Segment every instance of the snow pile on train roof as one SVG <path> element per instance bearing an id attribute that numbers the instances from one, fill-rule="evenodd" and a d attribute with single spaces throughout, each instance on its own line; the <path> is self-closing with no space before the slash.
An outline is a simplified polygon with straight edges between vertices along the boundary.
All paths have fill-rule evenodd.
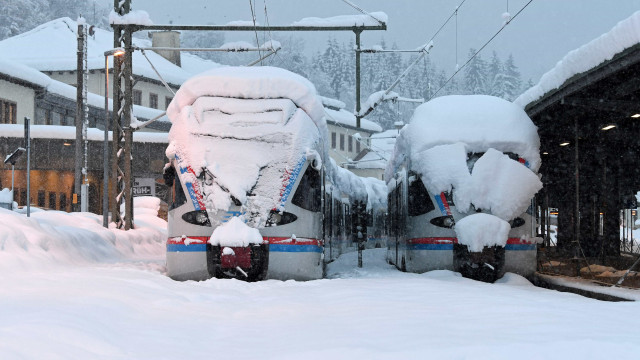
<path id="1" fill-rule="evenodd" d="M 474 252 L 481 252 L 484 246 L 493 246 L 495 245 L 502 246 L 506 245 L 511 227 L 509 223 L 493 215 L 482 213 L 477 213 L 465 217 L 457 222 L 456 221 L 455 230 L 459 243 L 468 246 L 469 251 Z"/>
<path id="2" fill-rule="evenodd" d="M 177 156 L 179 167 L 191 170 L 180 173 L 181 180 L 193 183 L 198 182 L 197 177 L 204 173 L 203 194 L 207 210 L 228 210 L 235 201 L 239 201 L 247 212 L 258 216 L 249 216 L 250 225 L 262 226 L 266 220 L 266 214 L 272 209 L 281 209 L 288 194 L 287 190 L 300 174 L 302 166 L 309 156 L 316 156 L 314 149 L 323 149 L 320 145 L 326 138 L 326 124 L 323 117 L 323 108 L 315 93 L 313 85 L 304 78 L 282 69 L 268 67 L 246 68 L 234 68 L 230 67 L 204 73 L 187 81 L 177 93 L 168 110 L 168 115 L 172 122 L 166 155 L 171 159 Z M 320 159 L 327 158 L 325 153 Z"/>
<path id="3" fill-rule="evenodd" d="M 525 212 L 530 205 L 530 200 L 542 187 L 542 183 L 537 175 L 524 166 L 498 151 L 490 148 L 486 153 L 475 162 L 467 189 L 467 194 L 476 208 L 490 210 L 492 214 L 504 220 L 510 220 Z"/>
<path id="4" fill-rule="evenodd" d="M 626 49 L 640 43 L 640 10 L 628 18 L 620 22 L 608 32 L 593 40 L 579 48 L 570 52 L 561 60 L 557 63 L 555 67 L 543 75 L 538 84 L 527 90 L 516 99 L 514 103 L 523 108 L 529 104 L 540 99 L 547 93 L 559 88 L 569 79 L 575 75 L 588 71 L 609 60 Z"/>
<path id="5" fill-rule="evenodd" d="M 232 217 L 229 221 L 215 228 L 208 242 L 212 245 L 216 246 L 231 247 L 246 247 L 252 244 L 263 244 L 263 239 L 258 229 L 247 226 L 240 217 Z"/>
<path id="6" fill-rule="evenodd" d="M 0 209 L 0 273 L 7 274 L 20 269 L 41 269 L 48 266 L 73 265 L 81 263 L 114 262 L 136 259 L 164 257 L 167 234 L 165 221 L 157 217 L 157 210 L 153 210 L 150 196 L 142 203 L 134 200 L 135 229 L 127 231 L 116 229 L 112 223 L 108 230 L 102 226 L 102 216 L 90 213 L 69 213 L 58 211 L 43 211 L 32 207 L 31 218 L 19 212 Z"/>
<path id="7" fill-rule="evenodd" d="M 328 173 L 332 183 L 341 191 L 347 194 L 352 201 L 357 200 L 363 201 L 363 200 L 367 199 L 368 193 L 364 178 L 358 176 L 346 169 L 338 166 L 335 162 L 333 158 L 330 158 L 328 169 L 332 169 Z M 374 201 L 372 198 L 367 201 Z"/>
<path id="8" fill-rule="evenodd" d="M 515 153 L 529 162 L 531 168 L 536 172 L 540 165 L 539 140 L 536 127 L 523 109 L 505 100 L 495 97 L 483 95 L 453 95 L 436 98 L 416 108 L 410 123 L 401 132 L 397 140 L 394 157 L 390 164 L 396 167 L 403 160 L 403 156 L 410 155 L 412 160 L 418 159 L 423 151 L 438 145 L 455 143 L 459 142 L 464 144 L 467 152 L 484 152 L 490 148 L 505 152 Z M 393 167 L 386 170 L 393 172 Z M 387 173 L 387 179 L 392 174 Z"/>
<path id="9" fill-rule="evenodd" d="M 366 188 L 367 194 L 367 210 L 386 210 L 388 205 L 387 204 L 387 197 L 388 193 L 386 184 L 381 180 L 371 177 L 367 177 L 365 178 L 361 178 Z"/>

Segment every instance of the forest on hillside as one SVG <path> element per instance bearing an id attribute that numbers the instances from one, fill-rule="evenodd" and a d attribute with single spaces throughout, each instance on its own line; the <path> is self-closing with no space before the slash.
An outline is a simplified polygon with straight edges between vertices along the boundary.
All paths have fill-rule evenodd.
<path id="1" fill-rule="evenodd" d="M 434 63 L 428 56 L 424 57 L 398 85 L 393 91 L 406 98 L 429 100 L 433 97 L 452 94 L 486 94 L 512 100 L 532 85 L 531 80 L 525 85 L 512 55 L 504 59 L 494 52 L 490 54 L 481 53 L 474 57 L 456 76 L 452 77 L 456 70 L 455 65 Z M 285 35 L 280 32 L 274 39 L 282 43 L 282 49 L 276 54 L 263 61 L 262 65 L 278 66 L 302 75 L 312 81 L 321 95 L 343 101 L 350 111 L 355 109 L 355 45 L 353 40 L 342 42 L 333 37 L 328 38 L 323 50 L 311 52 L 306 48 L 305 40 L 294 34 Z M 102 7 L 92 0 L 2 0 L 2 11 L 0 15 L 0 40 L 32 29 L 45 22 L 65 16 L 75 19 L 81 15 L 90 23 L 109 30 L 108 15 L 110 9 Z M 369 95 L 380 90 L 386 90 L 415 59 L 417 54 L 408 55 L 404 53 L 377 53 L 361 55 L 361 101 L 365 102 Z M 378 123 L 385 129 L 393 128 L 395 121 L 408 122 L 416 103 L 384 102 L 366 118 Z M 192 31 L 182 33 L 182 47 L 218 47 L 226 42 L 224 33 Z M 245 65 L 256 59 L 256 54 L 239 53 L 200 52 L 196 55 L 227 65 Z M 377 46 L 386 49 L 398 49 L 395 43 L 388 44 L 382 36 Z M 272 34 L 256 34 L 253 43 L 269 41 Z M 476 53 L 476 49 L 469 49 L 463 64 Z M 147 33 L 139 32 L 137 36 L 148 39 Z"/>

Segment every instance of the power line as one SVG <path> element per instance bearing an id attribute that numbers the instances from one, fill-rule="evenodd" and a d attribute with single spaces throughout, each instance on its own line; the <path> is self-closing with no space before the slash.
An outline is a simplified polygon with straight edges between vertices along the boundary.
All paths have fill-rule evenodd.
<path id="1" fill-rule="evenodd" d="M 505 22 L 501 28 L 477 51 L 458 69 L 454 73 L 436 92 L 434 92 L 428 100 L 430 100 L 436 96 L 442 89 L 448 85 L 451 80 L 463 69 L 497 36 L 503 30 L 534 0 L 529 0 L 514 16 L 507 20 Z"/>

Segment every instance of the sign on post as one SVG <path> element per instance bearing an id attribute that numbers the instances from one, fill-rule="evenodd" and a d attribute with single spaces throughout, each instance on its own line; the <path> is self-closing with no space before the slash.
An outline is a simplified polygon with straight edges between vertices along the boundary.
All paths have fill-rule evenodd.
<path id="1" fill-rule="evenodd" d="M 141 196 L 155 196 L 155 180 L 152 178 L 135 178 L 133 183 L 132 192 L 132 196 L 136 197 Z"/>

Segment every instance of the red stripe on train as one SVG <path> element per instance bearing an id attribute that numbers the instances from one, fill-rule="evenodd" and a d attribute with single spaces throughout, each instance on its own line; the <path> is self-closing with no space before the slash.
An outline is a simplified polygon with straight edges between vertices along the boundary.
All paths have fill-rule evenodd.
<path id="1" fill-rule="evenodd" d="M 458 239 L 454 237 L 428 237 L 426 238 L 416 238 L 407 240 L 408 244 L 458 244 Z M 507 244 L 512 245 L 530 245 L 535 244 L 535 241 L 527 240 L 519 238 L 508 238 Z"/>
<path id="2" fill-rule="evenodd" d="M 409 239 L 407 242 L 410 244 L 454 244 L 458 242 L 457 238 L 451 237 L 428 237 L 426 238 L 419 238 Z"/>
<path id="3" fill-rule="evenodd" d="M 323 242 L 321 239 L 303 238 L 277 237 L 263 237 L 264 243 L 267 244 L 298 245 L 310 245 L 323 246 Z M 185 237 L 172 237 L 167 239 L 167 244 L 175 244 L 179 245 L 190 244 L 206 244 L 210 237 L 208 236 L 189 236 Z"/>

